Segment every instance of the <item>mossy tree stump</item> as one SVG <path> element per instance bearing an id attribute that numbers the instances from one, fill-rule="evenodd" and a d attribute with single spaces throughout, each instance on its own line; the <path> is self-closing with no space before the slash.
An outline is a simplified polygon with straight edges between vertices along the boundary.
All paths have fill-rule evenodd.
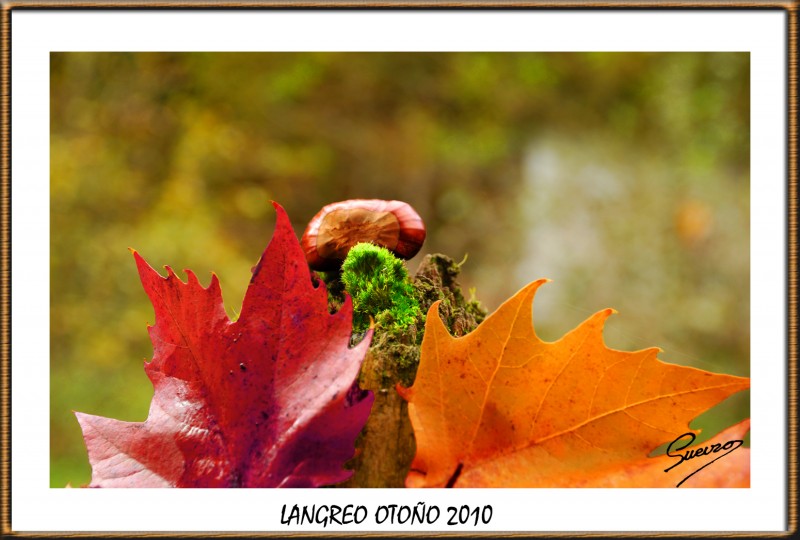
<path id="1" fill-rule="evenodd" d="M 414 294 L 422 311 L 416 322 L 400 330 L 388 330 L 380 325 L 376 326 L 372 344 L 362 366 L 359 381 L 360 387 L 374 392 L 375 398 L 369 420 L 356 442 L 357 454 L 348 464 L 355 474 L 341 487 L 403 487 L 416 450 L 413 430 L 409 419 L 407 403 L 395 390 L 397 384 L 407 387 L 413 384 L 420 357 L 420 347 L 423 339 L 425 318 L 432 303 L 441 299 L 439 314 L 454 337 L 471 332 L 487 315 L 477 301 L 465 299 L 456 281 L 461 266 L 445 255 L 435 254 L 424 257 L 413 280 Z"/>

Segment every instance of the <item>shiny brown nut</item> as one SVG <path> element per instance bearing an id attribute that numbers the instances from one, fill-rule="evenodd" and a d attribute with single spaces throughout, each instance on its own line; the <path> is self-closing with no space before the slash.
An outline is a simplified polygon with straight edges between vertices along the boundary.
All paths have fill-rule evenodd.
<path id="1" fill-rule="evenodd" d="M 310 267 L 315 270 L 330 270 L 338 268 L 352 247 L 361 242 L 369 242 L 387 248 L 400 258 L 410 259 L 419 251 L 425 239 L 426 233 L 424 224 L 418 213 L 408 203 L 393 200 L 389 201 L 373 199 L 355 199 L 325 205 L 309 223 L 301 239 L 301 243 Z"/>

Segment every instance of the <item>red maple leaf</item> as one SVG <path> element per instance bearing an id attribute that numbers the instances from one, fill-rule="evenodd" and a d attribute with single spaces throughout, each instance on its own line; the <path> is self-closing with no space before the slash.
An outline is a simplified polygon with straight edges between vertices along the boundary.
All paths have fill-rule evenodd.
<path id="1" fill-rule="evenodd" d="M 213 274 L 209 287 L 203 289 L 194 273 L 187 270 L 188 282 L 184 284 L 168 266 L 165 279 L 133 252 L 141 279 L 155 310 L 155 325 L 148 328 L 155 353 L 144 369 L 155 387 L 147 421 L 134 423 L 77 413 L 92 466 L 91 487 L 313 487 L 343 481 L 353 474 L 342 466 L 354 453 L 354 440 L 368 419 L 374 395 L 359 389 L 355 381 L 372 336 L 371 330 L 358 346 L 348 348 L 353 310 L 349 296 L 337 314 L 329 314 L 324 284 L 314 287 L 304 255 L 283 208 L 273 202 L 278 214 L 274 236 L 254 269 L 238 320 L 230 321 L 224 309 L 218 279 Z"/>

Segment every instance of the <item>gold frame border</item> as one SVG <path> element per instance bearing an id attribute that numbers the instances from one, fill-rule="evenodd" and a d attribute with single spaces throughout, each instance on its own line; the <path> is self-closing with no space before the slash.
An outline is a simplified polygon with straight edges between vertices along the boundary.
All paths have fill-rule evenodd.
<path id="1" fill-rule="evenodd" d="M 420 9 L 435 10 L 447 8 L 502 9 L 529 8 L 552 9 L 573 9 L 577 8 L 594 9 L 612 8 L 623 9 L 685 9 L 689 8 L 704 9 L 781 9 L 793 14 L 797 12 L 799 2 L 795 0 L 603 0 L 170 0 L 5 0 L 1 2 L 3 10 L 20 9 L 123 9 L 146 8 L 232 9 L 243 8 L 266 9 L 340 9 L 344 8 L 381 9 Z"/>
<path id="2" fill-rule="evenodd" d="M 11 374 L 11 271 L 10 248 L 11 219 L 11 12 L 15 9 L 214 9 L 430 9 L 504 9 L 527 8 L 554 9 L 766 9 L 787 11 L 787 18 L 788 176 L 788 224 L 788 300 L 787 304 L 788 332 L 788 502 L 787 531 L 773 533 L 731 532 L 696 534 L 692 536 L 725 538 L 748 537 L 789 537 L 797 533 L 798 519 L 797 477 L 798 439 L 797 352 L 798 312 L 797 294 L 798 192 L 798 17 L 800 0 L 697 0 L 693 1 L 631 0 L 459 0 L 238 0 L 124 0 L 118 3 L 111 0 L 9 0 L 0 2 L 0 179 L 0 433 L 0 532 L 2 536 L 92 538 L 139 537 L 164 538 L 238 538 L 255 536 L 247 533 L 17 533 L 11 527 L 11 480 L 10 473 L 11 445 L 10 440 Z M 554 533 L 550 532 L 480 533 L 364 533 L 352 532 L 323 534 L 317 533 L 265 532 L 256 536 L 301 538 L 338 537 L 378 538 L 395 537 L 491 537 L 495 538 L 550 537 L 601 538 L 626 537 L 672 538 L 683 537 L 686 533 Z"/>
<path id="3" fill-rule="evenodd" d="M 796 0 L 609 0 L 119 0 L 2 0 L 0 4 L 4 11 L 15 9 L 159 9 L 163 8 L 208 9 L 239 9 L 243 8 L 262 9 L 421 9 L 430 10 L 463 8 L 482 9 L 508 9 L 527 8 L 550 9 L 717 9 L 762 9 L 783 10 L 791 14 L 796 14 L 800 3 Z"/>

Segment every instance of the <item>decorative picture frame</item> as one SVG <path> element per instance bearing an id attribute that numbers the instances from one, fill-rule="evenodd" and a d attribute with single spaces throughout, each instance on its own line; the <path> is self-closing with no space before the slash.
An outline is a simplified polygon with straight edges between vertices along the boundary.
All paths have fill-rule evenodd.
<path id="1" fill-rule="evenodd" d="M 168 531 L 191 535 L 210 530 L 276 536 L 298 534 L 417 535 L 443 533 L 536 536 L 556 533 L 620 535 L 692 532 L 710 536 L 737 531 L 751 535 L 778 536 L 796 533 L 797 342 L 797 2 L 699 2 L 690 6 L 665 2 L 206 2 L 20 2 L 2 4 L 2 224 L 2 511 L 3 533 L 23 536 L 69 531 L 92 535 L 108 534 L 116 528 L 147 537 L 146 531 Z M 592 39 L 601 50 L 698 50 L 701 32 L 715 16 L 725 19 L 721 36 L 709 35 L 704 50 L 750 51 L 752 66 L 751 265 L 752 270 L 753 400 L 754 479 L 744 495 L 736 490 L 719 490 L 718 504 L 700 511 L 663 510 L 679 503 L 673 496 L 642 489 L 611 496 L 591 489 L 536 492 L 507 489 L 420 492 L 377 489 L 351 495 L 336 491 L 205 490 L 66 490 L 47 487 L 46 451 L 47 411 L 30 405 L 48 390 L 48 347 L 35 347 L 37 313 L 48 296 L 32 295 L 37 283 L 48 283 L 46 199 L 41 188 L 48 176 L 41 144 L 47 145 L 47 112 L 36 108 L 48 94 L 46 68 L 50 52 L 85 50 L 357 50 L 373 39 L 378 50 L 530 50 L 588 50 Z M 420 501 L 440 509 L 493 506 L 494 519 L 482 524 L 399 524 L 375 519 L 377 507 L 415 506 Z M 361 526 L 288 525 L 284 518 L 291 505 L 338 505 L 365 506 L 369 516 Z M 247 24 L 241 17 L 272 15 L 287 25 L 280 39 L 236 30 Z M 553 25 L 545 39 L 531 41 L 523 28 L 545 31 L 531 16 L 546 16 Z M 703 490 L 681 493 L 683 504 L 699 508 L 708 497 Z M 153 35 L 136 46 L 128 29 L 147 24 Z M 154 508 L 152 517 L 129 511 L 146 500 Z M 657 27 L 674 29 L 674 42 L 659 41 Z M 754 495 L 770 496 L 770 511 L 753 505 Z M 481 28 L 491 28 L 491 38 L 470 46 Z M 575 46 L 565 49 L 564 28 L 575 31 Z M 350 36 L 323 49 L 325 40 L 344 33 Z M 612 507 L 632 504 L 627 519 Z M 610 21 L 614 32 L 597 33 L 597 27 Z M 584 521 L 576 522 L 574 508 L 585 511 Z M 776 92 L 784 97 L 777 110 L 773 99 Z M 648 19 L 658 14 L 665 16 L 657 25 Z M 66 38 L 57 31 L 58 26 L 71 29 Z M 724 514 L 732 525 L 721 526 Z M 658 514 L 647 507 L 658 504 Z M 462 22 L 461 31 L 449 31 Z M 177 511 L 165 508 L 175 502 Z"/>

